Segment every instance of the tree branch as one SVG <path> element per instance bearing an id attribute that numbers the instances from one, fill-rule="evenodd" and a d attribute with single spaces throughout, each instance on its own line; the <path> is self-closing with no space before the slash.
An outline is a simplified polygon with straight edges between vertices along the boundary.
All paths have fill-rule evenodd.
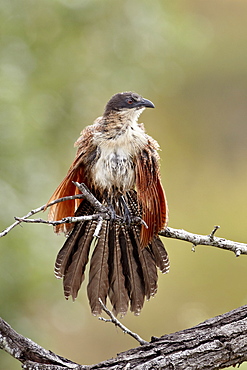
<path id="1" fill-rule="evenodd" d="M 39 365 L 36 369 L 67 369 L 78 369 L 78 364 L 57 355 L 52 352 L 45 349 L 29 339 L 19 334 L 11 328 L 9 324 L 5 322 L 1 317 L 0 319 L 0 348 L 4 350 L 12 356 L 24 364 L 32 364 Z M 34 369 L 34 367 L 28 365 L 25 369 Z M 55 365 L 55 367 L 47 367 L 47 364 L 51 365 Z"/>
<path id="2" fill-rule="evenodd" d="M 77 194 L 79 195 L 69 196 L 65 197 L 57 199 L 58 200 L 53 201 L 47 205 L 47 204 L 44 205 L 32 210 L 26 214 L 26 215 L 21 218 L 16 217 L 16 222 L 15 222 L 5 229 L 0 233 L 0 238 L 7 235 L 10 231 L 22 222 L 28 222 L 27 219 L 33 215 L 45 210 L 47 208 L 57 203 L 59 203 L 68 200 L 77 199 L 81 199 L 83 198 L 83 194 Z M 45 223 L 50 223 L 46 221 Z"/>
<path id="3" fill-rule="evenodd" d="M 230 251 L 234 252 L 236 257 L 239 257 L 241 254 L 246 255 L 247 253 L 247 244 L 233 241 L 222 238 L 216 237 L 214 236 L 215 232 L 219 227 L 218 225 L 209 235 L 202 235 L 196 234 L 186 231 L 182 229 L 176 229 L 168 227 L 160 232 L 159 235 L 169 238 L 177 239 L 191 243 L 194 247 L 200 245 L 211 246 Z"/>
<path id="4" fill-rule="evenodd" d="M 44 349 L 35 343 L 14 331 L 4 320 L 0 319 L 0 347 L 10 354 L 18 360 L 23 363 L 23 368 L 29 370 L 63 370 L 67 369 L 86 370 L 92 370 L 96 369 L 107 370 L 127 369 L 146 370 L 157 368 L 166 370 L 175 369 L 183 370 L 194 369 L 202 369 L 206 370 L 221 369 L 231 366 L 236 366 L 247 360 L 247 305 L 208 320 L 194 327 L 157 338 L 153 337 L 150 342 L 141 346 L 119 354 L 114 358 L 95 365 L 87 366 L 80 365 Z"/>
<path id="5" fill-rule="evenodd" d="M 111 217 L 109 209 L 100 203 L 93 195 L 84 184 L 80 184 L 76 182 L 74 184 L 79 188 L 82 194 L 72 196 L 64 197 L 30 211 L 28 214 L 22 217 L 15 217 L 16 221 L 0 233 L 0 237 L 7 235 L 11 230 L 22 222 L 29 223 L 39 223 L 50 224 L 54 226 L 63 223 L 74 223 L 89 220 L 98 220 L 98 224 L 96 228 L 94 236 L 98 236 L 104 219 L 109 220 Z M 169 238 L 177 239 L 191 243 L 194 247 L 200 245 L 211 246 L 231 251 L 238 257 L 242 254 L 247 255 L 247 244 L 233 241 L 222 238 L 215 237 L 215 233 L 220 227 L 216 225 L 209 235 L 202 235 L 196 234 L 180 229 L 176 229 L 169 227 L 159 232 L 159 235 Z M 78 198 L 87 199 L 94 207 L 98 213 L 86 216 L 72 217 L 67 217 L 57 221 L 48 221 L 41 218 L 35 219 L 28 218 L 57 203 Z M 131 220 L 135 224 L 143 224 L 147 227 L 140 217 L 136 217 Z M 125 222 L 123 218 L 117 215 L 115 221 L 120 223 Z"/>

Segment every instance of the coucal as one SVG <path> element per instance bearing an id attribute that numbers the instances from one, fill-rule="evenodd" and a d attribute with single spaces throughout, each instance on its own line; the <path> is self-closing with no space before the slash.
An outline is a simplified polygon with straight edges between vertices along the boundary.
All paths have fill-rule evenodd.
<path id="1" fill-rule="evenodd" d="M 154 104 L 150 101 L 133 92 L 116 93 L 107 103 L 103 116 L 96 119 L 93 125 L 87 126 L 82 132 L 75 144 L 78 148 L 76 156 L 66 176 L 50 198 L 49 202 L 62 197 L 74 195 L 80 192 L 73 182 L 84 183 L 95 197 L 101 202 L 108 207 L 112 216 L 109 220 L 103 220 L 102 227 L 98 238 L 93 237 L 97 224 L 96 220 L 85 221 L 74 224 L 62 224 L 55 226 L 55 232 L 65 232 L 68 236 L 56 259 L 55 268 L 55 276 L 63 279 L 64 293 L 67 300 L 70 296 L 75 300 L 84 278 L 85 269 L 89 258 L 90 246 L 94 246 L 90 263 L 89 279 L 87 290 L 88 297 L 93 315 L 100 314 L 101 308 L 99 297 L 105 303 L 108 296 L 115 313 L 125 314 L 129 308 L 138 315 L 143 307 L 145 296 L 147 300 L 157 292 L 157 266 L 163 274 L 169 271 L 169 261 L 167 253 L 158 235 L 159 231 L 167 226 L 168 210 L 165 194 L 161 183 L 159 166 L 158 143 L 145 133 L 143 124 L 138 123 L 138 118 L 145 108 L 154 108 Z M 50 209 L 49 220 L 59 220 L 65 217 L 87 215 L 97 213 L 92 205 L 84 199 L 74 199 L 55 204 Z M 140 217 L 145 223 L 131 222 L 135 217 Z M 117 222 L 114 218 L 114 214 L 122 217 L 123 222 Z"/>

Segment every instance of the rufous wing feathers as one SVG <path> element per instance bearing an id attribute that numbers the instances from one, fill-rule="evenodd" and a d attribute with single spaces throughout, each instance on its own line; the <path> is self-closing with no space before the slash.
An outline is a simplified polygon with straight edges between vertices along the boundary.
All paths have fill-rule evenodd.
<path id="1" fill-rule="evenodd" d="M 80 193 L 79 189 L 73 184 L 73 181 L 81 183 L 84 182 L 84 175 L 83 166 L 77 166 L 79 167 L 70 168 L 67 175 L 60 184 L 55 191 L 49 200 L 48 203 L 63 197 L 76 195 Z M 74 216 L 76 210 L 79 206 L 82 200 L 83 199 L 76 199 L 72 200 L 68 200 L 58 203 L 57 203 L 50 207 L 48 216 L 48 220 L 55 221 L 60 220 L 65 217 L 69 217 Z M 56 233 L 63 232 L 69 232 L 74 225 L 68 223 L 63 224 L 54 226 L 54 230 Z"/>
<path id="2" fill-rule="evenodd" d="M 135 168 L 136 176 L 137 199 L 142 209 L 142 219 L 147 223 L 148 229 L 143 225 L 141 230 L 140 241 L 142 248 L 146 247 L 162 228 L 166 227 L 168 220 L 168 208 L 165 193 L 161 183 L 159 170 L 158 159 L 159 158 L 157 153 L 150 149 L 148 150 L 143 150 L 136 159 L 136 164 Z"/>

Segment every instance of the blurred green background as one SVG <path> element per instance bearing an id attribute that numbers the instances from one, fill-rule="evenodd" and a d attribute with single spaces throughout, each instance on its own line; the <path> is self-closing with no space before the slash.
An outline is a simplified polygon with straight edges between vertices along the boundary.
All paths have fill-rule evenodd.
<path id="1" fill-rule="evenodd" d="M 216 235 L 247 243 L 246 221 L 247 209 L 247 123 L 247 26 L 246 22 L 247 2 L 238 0 L 138 0 L 134 1 L 98 0 L 1 0 L 0 5 L 0 134 L 1 187 L 0 208 L 1 230 L 13 222 L 13 216 L 23 216 L 30 210 L 45 203 L 65 174 L 75 154 L 73 144 L 82 129 L 102 113 L 106 102 L 114 93 L 129 90 L 136 91 L 155 103 L 156 109 L 146 111 L 141 117 L 149 134 L 158 140 L 162 149 L 161 155 L 162 179 L 168 197 L 170 212 L 169 226 L 208 235 L 216 224 L 222 226 Z M 64 236 L 56 236 L 49 226 L 24 224 L 0 240 L 0 315 L 19 332 L 58 354 L 83 364 L 98 363 L 138 344 L 112 325 L 106 324 L 91 315 L 86 297 L 85 282 L 76 302 L 64 301 L 61 282 L 53 277 L 53 266 L 56 255 L 64 240 Z M 158 295 L 145 305 L 140 317 L 136 317 L 129 312 L 123 320 L 124 324 L 147 340 L 151 337 L 184 329 L 212 317 L 247 303 L 247 257 L 236 258 L 232 253 L 209 247 L 196 247 L 196 253 L 191 253 L 191 245 L 179 241 L 164 240 L 170 256 L 171 270 L 167 276 L 160 275 Z M 0 357 L 0 369 L 20 369 L 20 364 L 2 351 Z M 243 364 L 240 369 L 247 369 L 247 364 Z"/>

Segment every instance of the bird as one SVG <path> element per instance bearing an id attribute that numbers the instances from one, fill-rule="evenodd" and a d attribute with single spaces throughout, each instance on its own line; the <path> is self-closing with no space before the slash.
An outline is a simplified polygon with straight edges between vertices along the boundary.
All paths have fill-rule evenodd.
<path id="1" fill-rule="evenodd" d="M 62 197 L 76 195 L 80 193 L 74 182 L 83 183 L 98 200 L 109 209 L 110 219 L 103 219 L 98 237 L 93 236 L 98 222 L 94 219 L 73 223 L 65 223 L 54 226 L 54 232 L 59 233 L 64 232 L 67 238 L 56 259 L 55 266 L 55 276 L 63 280 L 63 285 L 65 298 L 75 300 L 85 276 L 86 265 L 90 259 L 87 293 L 92 315 L 99 315 L 103 309 L 99 299 L 105 304 L 109 299 L 114 314 L 124 316 L 128 310 L 139 316 L 145 300 L 148 300 L 157 293 L 158 268 L 163 274 L 169 272 L 169 260 L 167 252 L 158 234 L 163 229 L 167 227 L 168 217 L 168 208 L 165 193 L 161 182 L 159 148 L 157 141 L 147 134 L 143 124 L 138 121 L 140 114 L 147 108 L 155 108 L 154 104 L 137 93 L 128 91 L 114 94 L 106 105 L 103 115 L 97 118 L 92 125 L 87 126 L 81 133 L 75 144 L 77 151 L 75 158 L 66 175 L 51 197 L 48 203 Z M 85 199 L 71 199 L 50 206 L 48 218 L 51 221 L 61 220 L 65 217 L 90 215 L 97 213 L 93 205 Z M 138 223 L 132 221 L 137 217 L 143 221 Z"/>

